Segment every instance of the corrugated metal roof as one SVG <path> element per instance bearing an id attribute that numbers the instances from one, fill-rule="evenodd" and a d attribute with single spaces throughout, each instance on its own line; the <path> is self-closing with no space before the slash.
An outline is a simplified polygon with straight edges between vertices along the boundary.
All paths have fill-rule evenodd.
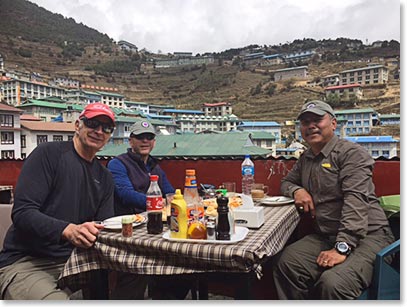
<path id="1" fill-rule="evenodd" d="M 396 143 L 400 141 L 392 138 L 394 137 L 390 136 L 358 136 L 354 137 L 345 137 L 345 139 L 356 143 Z"/>
<path id="2" fill-rule="evenodd" d="M 251 122 L 247 121 L 243 121 L 242 123 L 237 126 L 240 127 L 262 127 L 269 126 L 276 127 L 280 127 L 281 125 L 274 121 L 255 121 Z"/>
<path id="3" fill-rule="evenodd" d="M 0 111 L 14 112 L 18 113 L 22 113 L 23 112 L 19 109 L 12 106 L 10 106 L 6 104 L 0 103 Z"/>
<path id="4" fill-rule="evenodd" d="M 355 109 L 339 110 L 335 110 L 335 115 L 346 114 L 363 113 L 375 113 L 374 109 L 370 108 L 365 108 L 361 109 Z"/>
<path id="5" fill-rule="evenodd" d="M 185 158 L 192 157 L 228 157 L 243 156 L 247 154 L 254 156 L 261 156 L 265 157 L 271 155 L 272 151 L 270 150 L 255 146 L 253 144 L 249 137 L 249 133 L 227 133 L 223 134 L 193 134 L 171 135 L 165 136 L 161 135 L 157 136 L 156 146 L 151 154 L 156 157 L 181 157 Z M 114 145 L 105 145 L 105 149 L 99 152 L 97 156 L 116 156 L 125 152 L 129 146 L 128 144 Z"/>
<path id="6" fill-rule="evenodd" d="M 73 132 L 75 131 L 75 127 L 74 123 L 69 123 L 51 122 L 47 122 L 25 121 L 21 121 L 21 127 L 29 130 L 36 131 L 54 131 L 69 132 Z"/>

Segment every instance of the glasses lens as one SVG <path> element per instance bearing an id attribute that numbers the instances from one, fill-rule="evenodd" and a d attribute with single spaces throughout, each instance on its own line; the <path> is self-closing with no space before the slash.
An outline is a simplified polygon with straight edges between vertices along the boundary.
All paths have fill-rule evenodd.
<path id="1" fill-rule="evenodd" d="M 150 141 L 154 139 L 156 137 L 152 134 L 142 134 L 138 135 L 135 135 L 135 138 L 138 140 L 142 140 L 146 139 Z"/>
<path id="2" fill-rule="evenodd" d="M 93 119 L 89 119 L 85 117 L 84 116 L 83 121 L 86 127 L 93 129 L 97 129 L 100 126 L 102 126 L 102 131 L 105 133 L 111 133 L 114 131 L 114 127 L 107 123 L 103 123 L 97 120 Z"/>

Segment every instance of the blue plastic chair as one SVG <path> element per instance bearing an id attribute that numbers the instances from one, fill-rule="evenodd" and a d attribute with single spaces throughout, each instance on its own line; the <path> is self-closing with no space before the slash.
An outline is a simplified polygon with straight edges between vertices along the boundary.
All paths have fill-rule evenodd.
<path id="1" fill-rule="evenodd" d="M 361 296 L 357 299 L 362 300 L 400 300 L 400 195 L 380 196 L 380 203 L 388 217 L 390 226 L 395 237 L 398 240 L 383 249 L 376 255 L 373 280 L 371 286 L 363 292 Z M 384 257 L 394 255 L 393 261 L 389 264 L 384 259 Z"/>

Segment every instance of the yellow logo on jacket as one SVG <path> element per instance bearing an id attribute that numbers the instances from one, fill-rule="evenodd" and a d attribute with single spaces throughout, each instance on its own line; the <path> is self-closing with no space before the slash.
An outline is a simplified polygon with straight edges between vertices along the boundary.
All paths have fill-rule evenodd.
<path id="1" fill-rule="evenodd" d="M 329 163 L 324 163 L 323 162 L 322 167 L 327 168 L 331 168 L 331 164 Z"/>

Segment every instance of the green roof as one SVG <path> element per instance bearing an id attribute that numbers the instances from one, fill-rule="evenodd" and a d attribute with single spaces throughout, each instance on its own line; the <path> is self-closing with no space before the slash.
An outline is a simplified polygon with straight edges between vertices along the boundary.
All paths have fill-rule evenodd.
<path id="1" fill-rule="evenodd" d="M 49 102 L 41 100 L 36 100 L 32 99 L 25 103 L 18 106 L 16 107 L 21 108 L 23 108 L 29 106 L 39 106 L 53 108 L 62 109 L 66 109 L 68 104 L 64 103 Z"/>
<path id="2" fill-rule="evenodd" d="M 252 139 L 265 139 L 274 140 L 277 138 L 274 135 L 269 132 L 263 131 L 250 131 L 251 135 L 252 135 Z"/>
<path id="3" fill-rule="evenodd" d="M 253 156 L 261 156 L 265 157 L 271 155 L 273 151 L 259 147 L 253 145 L 248 136 L 248 132 L 242 133 L 205 134 L 160 135 L 158 134 L 155 149 L 151 152 L 152 156 L 159 158 L 170 157 L 220 157 L 243 156 L 246 154 Z M 116 156 L 125 152 L 129 146 L 128 144 L 115 145 L 110 144 L 105 146 L 105 149 L 99 152 L 97 156 Z"/>
<path id="4" fill-rule="evenodd" d="M 374 109 L 372 108 L 366 108 L 362 109 L 355 109 L 339 110 L 335 110 L 335 115 L 349 114 L 358 113 L 375 113 Z"/>

